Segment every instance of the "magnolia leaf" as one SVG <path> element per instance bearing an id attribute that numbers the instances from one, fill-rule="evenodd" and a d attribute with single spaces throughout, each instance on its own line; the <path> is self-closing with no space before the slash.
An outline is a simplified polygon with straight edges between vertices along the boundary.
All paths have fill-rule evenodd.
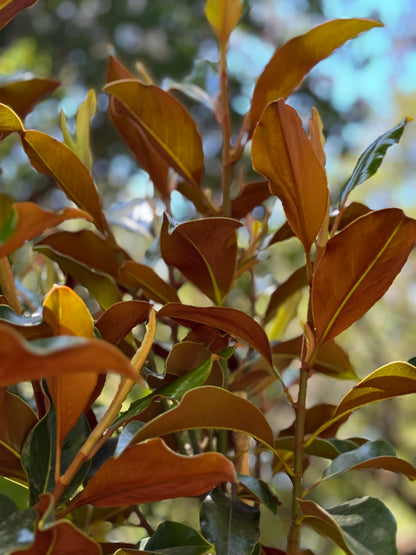
<path id="1" fill-rule="evenodd" d="M 176 172 L 198 190 L 203 170 L 203 154 L 201 138 L 194 122 L 187 110 L 170 94 L 153 85 L 144 85 L 137 80 L 129 79 L 123 79 L 106 85 L 104 90 L 115 97 L 124 107 L 128 112 L 128 119 L 137 124 L 147 140 Z"/>
<path id="2" fill-rule="evenodd" d="M 56 89 L 60 84 L 59 80 L 53 79 L 38 78 L 34 78 L 26 79 L 5 84 L 0 87 L 0 102 L 12 108 L 23 120 L 29 112 L 31 112 L 35 105 L 45 97 Z"/>
<path id="3" fill-rule="evenodd" d="M 350 470 L 369 469 L 382 469 L 404 474 L 411 480 L 416 480 L 416 468 L 412 465 L 404 460 L 397 457 L 394 448 L 387 442 L 383 440 L 377 440 L 367 442 L 353 450 L 339 455 L 324 471 L 322 480 L 336 477 Z"/>
<path id="4" fill-rule="evenodd" d="M 34 203 L 30 202 L 20 202 L 12 204 L 16 215 L 14 221 L 13 231 L 0 246 L 0 258 L 14 251 L 21 246 L 27 241 L 33 239 L 46 230 L 58 225 L 66 220 L 79 218 L 91 220 L 91 216 L 85 211 L 74 208 L 67 207 L 57 212 L 53 212 L 43 209 Z"/>
<path id="5" fill-rule="evenodd" d="M 215 546 L 215 554 L 221 555 L 250 554 L 252 550 L 259 540 L 260 535 L 259 524 L 260 513 L 258 508 L 251 507 L 236 498 L 230 498 L 220 490 L 216 489 L 203 501 L 201 509 L 200 518 L 201 530 L 205 538 Z"/>
<path id="6" fill-rule="evenodd" d="M 247 183 L 240 194 L 231 203 L 231 217 L 238 220 L 244 217 L 256 207 L 261 205 L 263 201 L 264 201 L 272 195 L 267 181 L 257 181 L 259 182 Z"/>
<path id="7" fill-rule="evenodd" d="M 48 389 L 55 404 L 57 425 L 57 440 L 60 447 L 63 440 L 76 423 L 87 407 L 97 384 L 98 373 L 76 373 L 76 367 L 73 373 L 65 375 L 59 374 L 48 379 Z M 45 298 L 43 305 L 43 313 L 44 319 L 52 328 L 54 335 L 70 335 L 89 338 L 94 338 L 94 322 L 85 304 L 75 292 L 66 286 L 54 286 Z"/>
<path id="8" fill-rule="evenodd" d="M 272 359 L 270 345 L 263 329 L 256 321 L 242 311 L 226 307 L 195 307 L 178 303 L 169 303 L 162 308 L 158 313 L 158 318 L 168 317 L 173 319 L 188 327 L 192 327 L 192 323 L 203 324 L 225 332 L 246 342 L 263 356 L 272 365 Z"/>
<path id="9" fill-rule="evenodd" d="M 113 305 L 102 314 L 96 323 L 96 327 L 100 331 L 102 338 L 113 344 L 117 344 L 122 339 L 136 326 L 146 321 L 148 317 L 151 304 L 143 301 L 130 300 L 117 303 Z"/>
<path id="10" fill-rule="evenodd" d="M 276 497 L 271 491 L 266 483 L 261 480 L 255 478 L 251 476 L 247 476 L 242 474 L 238 474 L 239 483 L 242 487 L 250 492 L 254 497 L 257 502 L 261 502 L 271 510 L 275 514 L 277 514 L 277 508 L 278 502 Z"/>
<path id="11" fill-rule="evenodd" d="M 243 8 L 243 4 L 241 0 L 207 0 L 205 7 L 205 13 L 208 20 L 214 30 L 218 40 L 223 45 L 227 43 L 231 33 L 238 23 L 241 17 Z"/>
<path id="12" fill-rule="evenodd" d="M 41 494 L 54 489 L 57 445 L 56 428 L 56 412 L 52 405 L 50 410 L 36 425 L 29 434 L 22 448 L 21 461 L 28 478 L 30 489 L 30 505 L 36 504 Z M 84 416 L 73 427 L 63 442 L 60 451 L 60 468 L 61 474 L 65 472 L 90 434 L 90 429 Z M 68 499 L 73 495 L 85 478 L 91 462 L 87 462 L 82 465 L 65 491 L 64 499 Z"/>
<path id="13" fill-rule="evenodd" d="M 312 284 L 312 304 L 317 340 L 321 344 L 336 336 L 364 315 L 375 302 L 383 296 L 406 261 L 416 239 L 416 220 L 406 217 L 401 210 L 392 208 L 371 212 L 356 220 L 328 241 L 325 251 L 318 265 Z"/>
<path id="14" fill-rule="evenodd" d="M 167 553 L 170 555 L 204 555 L 212 552 L 213 546 L 209 543 L 197 532 L 192 528 L 183 524 L 167 520 L 158 526 L 155 532 L 146 544 L 145 548 L 146 552 Z"/>
<path id="15" fill-rule="evenodd" d="M 313 365 L 313 371 L 322 373 L 338 379 L 358 379 L 346 352 L 333 341 L 329 341 L 322 346 L 319 350 Z M 295 358 L 300 360 L 303 340 L 303 335 L 296 338 L 274 345 L 272 349 L 273 359 L 274 363 L 279 370 L 283 371 Z"/>
<path id="16" fill-rule="evenodd" d="M 135 417 L 146 409 L 154 397 L 162 397 L 179 400 L 189 391 L 203 385 L 207 381 L 212 369 L 212 362 L 211 357 L 190 371 L 172 382 L 168 383 L 160 388 L 150 392 L 149 394 L 135 401 L 130 405 L 129 409 L 120 415 L 116 422 L 117 426 L 124 421 Z M 132 441 L 134 437 L 130 435 L 130 429 L 128 435 Z M 122 430 L 120 437 L 124 434 Z"/>
<path id="17" fill-rule="evenodd" d="M 45 133 L 33 130 L 27 130 L 21 136 L 23 146 L 32 166 L 39 172 L 47 175 L 53 178 L 71 201 L 91 215 L 100 231 L 107 233 L 108 226 L 101 208 L 100 199 L 92 178 L 87 168 L 70 148 Z"/>
<path id="18" fill-rule="evenodd" d="M 269 179 L 271 191 L 281 199 L 288 222 L 308 253 L 321 227 L 329 207 L 329 193 L 327 185 L 326 173 L 315 153 L 313 147 L 302 126 L 302 122 L 295 110 L 281 99 L 267 106 L 254 133 L 252 143 L 252 157 L 254 169 Z"/>
<path id="19" fill-rule="evenodd" d="M 119 272 L 119 279 L 123 285 L 138 289 L 142 289 L 144 294 L 148 299 L 165 304 L 166 303 L 179 301 L 177 294 L 173 288 L 163 280 L 158 275 L 153 269 L 146 265 L 137 263 L 132 261 L 126 261 Z"/>
<path id="20" fill-rule="evenodd" d="M 394 517 L 384 504 L 377 499 L 369 497 L 357 498 L 336 507 L 325 510 L 315 503 L 311 501 L 297 500 L 302 512 L 302 524 L 306 524 L 322 535 L 329 537 L 333 542 L 344 550 L 347 555 L 388 555 L 397 555 L 396 538 L 397 527 Z"/>
<path id="21" fill-rule="evenodd" d="M 97 98 L 94 90 L 89 90 L 86 98 L 79 107 L 76 118 L 77 153 L 82 162 L 91 170 L 92 164 L 92 156 L 90 144 L 90 122 L 93 116 L 95 115 L 97 107 Z"/>
<path id="22" fill-rule="evenodd" d="M 30 547 L 33 543 L 35 539 L 36 527 L 36 523 L 38 518 L 38 514 L 34 508 L 30 507 L 21 511 L 15 511 L 9 514 L 8 518 L 2 519 L 0 523 L 0 555 L 7 555 Z"/>
<path id="23" fill-rule="evenodd" d="M 75 372 L 92 372 L 101 373 L 109 371 L 117 372 L 130 379 L 137 381 L 139 377 L 127 358 L 115 347 L 102 340 L 67 336 L 54 337 L 27 342 L 16 331 L 4 324 L 0 324 L 0 386 L 8 386 L 22 381 L 46 378 L 60 374 L 70 374 Z"/>
<path id="24" fill-rule="evenodd" d="M 94 297 L 104 310 L 121 301 L 122 295 L 113 278 L 106 274 L 99 271 L 95 270 L 87 265 L 79 262 L 70 257 L 64 256 L 47 246 L 40 245 L 35 247 L 35 250 L 45 255 L 59 264 L 60 268 L 74 279 L 87 288 L 90 294 Z"/>
<path id="25" fill-rule="evenodd" d="M 68 231 L 57 232 L 37 242 L 37 246 L 45 246 L 66 257 L 71 257 L 79 263 L 114 277 L 118 277 L 118 271 L 121 261 L 118 255 L 122 255 L 122 251 L 116 252 L 112 243 L 95 232 L 91 230 L 82 230 L 77 232 L 66 232 Z"/>
<path id="26" fill-rule="evenodd" d="M 18 132 L 19 133 L 24 132 L 24 128 L 22 120 L 19 117 L 10 107 L 0 103 L 0 133 Z M 1 11 L 0 14 L 1 17 Z"/>
<path id="27" fill-rule="evenodd" d="M 295 271 L 288 279 L 277 287 L 271 296 L 266 311 L 264 319 L 267 324 L 275 315 L 280 306 L 292 296 L 308 284 L 307 281 L 306 268 L 303 266 Z"/>
<path id="28" fill-rule="evenodd" d="M 32 408 L 20 397 L 9 391 L 5 388 L 1 386 L 0 391 L 0 444 L 8 449 L 13 453 L 19 455 L 23 445 L 29 432 L 36 424 L 38 420 Z"/>
<path id="29" fill-rule="evenodd" d="M 201 386 L 186 392 L 179 405 L 148 422 L 138 431 L 133 441 L 138 443 L 150 438 L 190 429 L 206 428 L 231 430 L 241 432 L 251 436 L 262 442 L 273 449 L 273 433 L 263 414 L 251 402 L 221 388 L 210 386 Z"/>
<path id="30" fill-rule="evenodd" d="M 27 8 L 36 2 L 36 0 L 0 0 L 0 29 L 6 26 L 15 16 L 18 13 L 24 9 Z"/>
<path id="31" fill-rule="evenodd" d="M 327 57 L 336 49 L 342 45 L 348 40 L 374 27 L 380 27 L 383 23 L 364 19 L 337 19 L 322 24 L 303 35 L 293 38 L 278 49 L 273 56 L 260 76 L 254 89 L 250 113 L 251 129 L 253 131 L 264 110 L 269 103 L 280 98 L 286 98 L 300 83 L 306 74 L 319 62 Z"/>
<path id="32" fill-rule="evenodd" d="M 358 445 L 352 441 L 348 440 L 343 440 L 316 438 L 305 448 L 305 454 L 315 456 L 332 460 L 339 456 L 342 453 L 357 449 Z M 275 443 L 275 448 L 280 451 L 285 451 L 294 453 L 295 447 L 295 436 L 289 436 L 287 437 L 279 437 Z"/>
<path id="33" fill-rule="evenodd" d="M 17 211 L 14 206 L 13 200 L 9 197 L 0 193 L 0 245 L 6 243 L 11 237 L 15 231 L 18 221 Z"/>
<path id="34" fill-rule="evenodd" d="M 176 454 L 167 447 L 161 439 L 157 438 L 144 443 L 127 448 L 116 460 L 112 456 L 97 472 L 90 480 L 85 487 L 74 507 L 86 504 L 91 504 L 98 507 L 108 507 L 153 502 L 165 499 L 201 495 L 222 482 L 235 481 L 235 472 L 232 463 L 222 455 L 217 453 L 209 453 L 188 457 Z"/>
<path id="35" fill-rule="evenodd" d="M 387 150 L 393 145 L 399 142 L 402 136 L 405 127 L 412 118 L 405 118 L 396 126 L 378 137 L 360 156 L 354 169 L 352 174 L 342 189 L 339 201 L 339 205 L 343 205 L 351 191 L 359 185 L 375 174 L 382 163 Z"/>
<path id="36" fill-rule="evenodd" d="M 314 106 L 312 109 L 312 118 L 309 118 L 309 126 L 310 140 L 314 151 L 316 156 L 320 162 L 323 168 L 325 168 L 326 160 L 324 149 L 325 141 L 325 137 L 323 133 L 323 123 L 317 110 Z"/>
<path id="37" fill-rule="evenodd" d="M 186 222 L 177 226 L 170 233 L 168 218 L 165 214 L 160 237 L 160 246 L 162 255 L 166 263 L 179 269 L 183 275 L 218 305 L 220 305 L 232 286 L 234 279 L 237 251 L 237 239 L 236 230 L 242 226 L 241 222 L 227 218 L 209 218 Z"/>

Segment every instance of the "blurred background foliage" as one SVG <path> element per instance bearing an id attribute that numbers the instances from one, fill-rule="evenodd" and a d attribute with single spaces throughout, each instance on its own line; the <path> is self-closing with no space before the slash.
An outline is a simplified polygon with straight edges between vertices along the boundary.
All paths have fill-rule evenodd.
<path id="1" fill-rule="evenodd" d="M 218 89 L 218 51 L 215 39 L 205 19 L 203 0 L 90 0 L 42 0 L 17 16 L 0 34 L 0 74 L 2 83 L 31 76 L 58 78 L 63 84 L 27 117 L 26 126 L 44 131 L 61 140 L 59 112 L 64 111 L 73 130 L 75 113 L 91 87 L 98 94 L 98 110 L 92 121 L 93 173 L 106 208 L 133 200 L 153 198 L 153 187 L 110 125 L 106 112 L 107 98 L 103 91 L 108 54 L 114 54 L 135 74 L 143 65 L 153 80 L 162 87 L 172 87 L 189 108 L 201 130 L 206 158 L 206 174 L 203 185 L 216 189 L 219 182 L 221 131 L 213 116 L 210 101 L 195 85 L 206 91 L 212 100 Z M 276 48 L 287 40 L 326 20 L 338 17 L 367 17 L 381 20 L 385 25 L 349 43 L 316 67 L 290 101 L 306 122 L 312 106 L 317 106 L 325 126 L 327 166 L 331 191 L 337 192 L 352 171 L 357 157 L 379 134 L 394 126 L 405 116 L 416 116 L 416 1 L 408 0 L 245 0 L 244 16 L 232 36 L 229 54 L 233 120 L 236 131 L 249 105 L 254 83 Z M 360 321 L 340 338 L 360 377 L 391 360 L 406 360 L 416 355 L 416 263 L 414 255 L 387 295 Z M 351 199 L 365 203 L 374 209 L 397 205 L 411 216 L 416 217 L 416 190 L 415 186 L 416 142 L 415 124 L 407 128 L 399 146 L 392 148 L 377 175 L 353 193 Z M 416 418 L 413 398 L 403 398 L 375 406 L 351 420 L 343 430 L 344 436 L 361 434 L 372 439 L 386 438 L 399 448 L 399 454 L 415 463 L 416 442 L 413 423 Z M 43 176 L 35 174 L 16 140 L 11 136 L 0 144 L 0 190 L 18 200 L 34 200 L 54 210 L 65 204 L 65 196 Z M 401 477 L 378 473 L 373 475 L 365 473 L 366 482 L 378 497 L 380 486 L 385 489 L 384 500 L 398 517 L 402 553 L 416 553 L 416 489 Z M 260 253 L 258 284 L 258 310 L 263 309 L 271 292 L 302 262 L 296 240 L 292 239 L 283 245 L 279 244 Z M 311 381 L 311 404 L 323 401 L 335 402 L 353 384 L 333 382 L 316 376 Z M 326 506 L 361 494 L 360 480 L 364 475 L 355 474 L 346 480 L 330 483 L 325 494 Z M 117 210 L 152 228 L 153 211 L 132 214 L 132 204 L 117 205 Z M 176 192 L 173 196 L 173 208 L 178 221 L 194 216 L 192 210 Z M 243 275 L 231 303 L 244 309 L 248 286 Z M 269 220 L 270 232 L 275 231 L 284 219 L 278 201 Z M 255 179 L 248 157 L 239 171 Z M 274 410 L 270 415 L 277 429 L 286 427 Z M 289 326 L 282 337 L 291 337 L 299 331 L 296 324 Z M 332 548 L 322 547 L 320 553 L 335 553 Z M 183 93 L 193 91 L 194 99 Z M 276 330 L 269 328 L 272 339 Z"/>

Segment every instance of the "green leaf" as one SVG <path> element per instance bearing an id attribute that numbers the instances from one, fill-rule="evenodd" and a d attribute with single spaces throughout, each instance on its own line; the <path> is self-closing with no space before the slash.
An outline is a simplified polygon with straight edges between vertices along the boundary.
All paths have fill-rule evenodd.
<path id="1" fill-rule="evenodd" d="M 215 547 L 216 555 L 249 555 L 252 551 L 259 540 L 260 535 L 259 526 L 259 519 L 260 513 L 258 509 L 249 506 L 235 498 L 230 498 L 218 489 L 215 489 L 202 503 L 200 518 L 201 530 L 204 535 Z"/>
<path id="2" fill-rule="evenodd" d="M 413 118 L 405 118 L 396 126 L 378 137 L 360 156 L 354 169 L 352 174 L 342 189 L 339 201 L 339 205 L 343 204 L 351 191 L 359 185 L 375 174 L 382 163 L 387 150 L 393 145 L 399 142 L 402 136 L 405 127 Z"/>
<path id="3" fill-rule="evenodd" d="M 146 551 L 161 553 L 165 553 L 171 555 L 203 555 L 212 551 L 212 544 L 208 543 L 203 537 L 192 528 L 180 523 L 169 521 L 164 521 L 157 529 L 145 546 Z"/>
<path id="4" fill-rule="evenodd" d="M 30 547 L 34 542 L 36 530 L 36 523 L 38 518 L 38 514 L 34 508 L 28 508 L 22 511 L 15 511 L 6 519 L 1 521 L 0 526 L 0 555 L 9 555 L 17 550 L 22 550 Z"/>
<path id="5" fill-rule="evenodd" d="M 389 443 L 383 440 L 368 441 L 356 449 L 339 455 L 329 466 L 323 473 L 323 479 L 330 479 L 338 476 L 350 470 L 374 468 L 388 470 L 405 474 L 411 480 L 416 480 L 416 469 L 409 463 L 397 457 L 394 449 Z"/>
<path id="6" fill-rule="evenodd" d="M 55 484 L 54 479 L 56 447 L 56 414 L 53 405 L 48 412 L 31 431 L 23 447 L 21 461 L 29 479 L 30 493 L 30 505 L 36 504 L 41 494 L 53 490 Z M 61 473 L 65 472 L 87 438 L 90 430 L 85 417 L 81 417 L 64 440 L 61 451 Z M 63 498 L 65 500 L 72 496 L 84 479 L 91 463 L 87 462 L 80 469 L 68 487 Z"/>
<path id="7" fill-rule="evenodd" d="M 212 368 L 212 360 L 210 358 L 193 370 L 182 376 L 170 383 L 160 388 L 155 390 L 145 397 L 135 401 L 131 404 L 128 410 L 121 414 L 116 422 L 117 426 L 127 419 L 135 417 L 148 407 L 153 397 L 158 396 L 180 400 L 186 392 L 203 385 L 208 378 Z"/>
<path id="8" fill-rule="evenodd" d="M 356 498 L 333 508 L 325 510 L 312 501 L 297 500 L 303 513 L 302 523 L 312 527 L 319 533 L 330 538 L 349 555 L 397 555 L 396 538 L 397 525 L 393 515 L 380 500 L 370 497 Z"/>
<path id="9" fill-rule="evenodd" d="M 243 487 L 251 492 L 257 500 L 265 505 L 275 514 L 277 514 L 277 501 L 275 496 L 264 482 L 251 476 L 247 476 L 242 474 L 238 474 L 238 478 L 239 482 Z"/>
<path id="10" fill-rule="evenodd" d="M 0 244 L 4 243 L 12 236 L 17 225 L 18 219 L 17 213 L 14 207 L 12 199 L 6 195 L 0 194 Z"/>

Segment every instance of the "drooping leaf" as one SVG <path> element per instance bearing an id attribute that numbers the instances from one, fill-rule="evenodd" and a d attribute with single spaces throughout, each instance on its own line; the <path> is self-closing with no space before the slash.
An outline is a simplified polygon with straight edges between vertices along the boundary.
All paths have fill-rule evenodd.
<path id="1" fill-rule="evenodd" d="M 383 26 L 379 22 L 363 19 L 338 19 L 321 24 L 303 35 L 293 38 L 278 49 L 273 56 L 260 76 L 254 89 L 250 114 L 251 130 L 253 130 L 263 111 L 269 103 L 280 98 L 286 98 L 300 83 L 306 74 L 319 62 L 327 57 L 336 49 L 347 41 L 372 28 Z"/>
<path id="2" fill-rule="evenodd" d="M 38 502 L 39 496 L 43 493 L 52 491 L 55 485 L 56 446 L 57 442 L 56 431 L 56 413 L 53 405 L 48 412 L 31 431 L 23 447 L 21 461 L 29 480 L 30 492 L 30 504 L 32 505 Z M 60 468 L 62 474 L 68 467 L 91 432 L 85 418 L 81 418 L 72 429 L 63 442 L 60 454 Z M 85 478 L 90 463 L 86 462 L 79 470 L 65 492 L 64 499 L 72 496 Z"/>
<path id="3" fill-rule="evenodd" d="M 260 536 L 259 523 L 259 518 L 260 514 L 259 509 L 249 506 L 236 498 L 231 498 L 216 488 L 204 501 L 201 508 L 200 519 L 201 529 L 204 536 L 209 541 L 215 546 L 215 553 L 219 555 L 250 554 L 258 541 Z"/>
<path id="4" fill-rule="evenodd" d="M 172 555 L 205 555 L 212 551 L 213 546 L 209 543 L 197 532 L 192 528 L 181 523 L 171 521 L 167 520 L 158 526 L 155 532 L 146 544 L 145 548 L 147 552 L 165 553 Z"/>
<path id="5" fill-rule="evenodd" d="M 194 121 L 186 110 L 172 95 L 153 85 L 144 85 L 140 81 L 131 79 L 123 79 L 106 85 L 104 90 L 115 97 L 129 113 L 128 118 L 138 125 L 147 140 L 176 172 L 198 190 L 203 170 L 203 155 L 201 139 Z"/>
<path id="6" fill-rule="evenodd" d="M 114 277 L 118 276 L 118 270 L 121 263 L 123 254 L 121 250 L 118 254 L 110 242 L 91 230 L 82 230 L 77 232 L 71 232 L 63 231 L 55 233 L 37 242 L 37 246 L 44 246 L 50 248 L 64 256 L 69 257 L 84 265 L 105 273 Z"/>
<path id="7" fill-rule="evenodd" d="M 0 0 L 0 29 L 7 25 L 20 11 L 27 8 L 36 2 L 36 0 Z"/>
<path id="8" fill-rule="evenodd" d="M 94 297 L 104 310 L 109 308 L 122 300 L 122 295 L 113 278 L 106 274 L 92 268 L 85 264 L 79 262 L 68 256 L 64 256 L 47 246 L 40 245 L 35 247 L 35 250 L 45 255 L 52 260 L 58 263 L 61 269 L 81 284 L 88 289 L 89 293 Z"/>
<path id="9" fill-rule="evenodd" d="M 329 341 L 322 346 L 317 355 L 313 366 L 313 370 L 330 376 L 339 379 L 358 379 L 347 354 L 333 341 Z M 284 370 L 294 359 L 300 359 L 302 346 L 303 336 L 299 336 L 293 339 L 280 343 L 272 347 L 273 360 L 275 364 L 280 371 Z"/>
<path id="10" fill-rule="evenodd" d="M 206 17 L 214 30 L 218 40 L 221 44 L 225 44 L 228 42 L 229 36 L 237 24 L 242 14 L 243 4 L 241 0 L 207 0 L 205 7 Z"/>
<path id="11" fill-rule="evenodd" d="M 269 301 L 264 318 L 266 323 L 270 321 L 276 313 L 280 306 L 290 297 L 307 285 L 307 278 L 305 265 L 295 271 L 287 280 L 278 286 L 272 294 Z"/>
<path id="12" fill-rule="evenodd" d="M 43 209 L 34 203 L 30 202 L 19 202 L 13 204 L 13 209 L 16 214 L 16 222 L 13 227 L 13 231 L 0 246 L 0 258 L 5 256 L 20 247 L 27 241 L 33 239 L 46 230 L 58 225 L 66 220 L 79 218 L 91 220 L 91 216 L 87 212 L 75 208 L 67 207 L 57 212 L 53 212 Z"/>
<path id="13" fill-rule="evenodd" d="M 359 185 L 375 174 L 382 163 L 387 150 L 393 145 L 398 143 L 402 136 L 405 127 L 412 118 L 405 118 L 396 126 L 378 137 L 360 156 L 354 169 L 352 174 L 345 184 L 340 194 L 339 204 L 342 205 L 352 190 Z"/>
<path id="14" fill-rule="evenodd" d="M 23 381 L 45 378 L 59 374 L 79 372 L 92 372 L 101 373 L 109 371 L 114 371 L 134 380 L 139 379 L 129 360 L 115 347 L 102 340 L 67 336 L 53 337 L 27 342 L 16 331 L 4 324 L 0 324 L 0 386 L 6 386 Z"/>
<path id="15" fill-rule="evenodd" d="M 258 182 L 248 183 L 239 195 L 231 203 L 231 217 L 238 220 L 244 217 L 256 207 L 261 205 L 263 201 L 264 201 L 272 195 L 267 181 L 260 181 Z"/>
<path id="16" fill-rule="evenodd" d="M 21 136 L 23 146 L 32 166 L 39 172 L 47 175 L 53 178 L 71 201 L 72 201 L 80 208 L 91 214 L 98 228 L 105 233 L 109 229 L 101 208 L 100 199 L 91 176 L 87 168 L 69 147 L 43 132 L 32 130 L 26 130 Z"/>
<path id="17" fill-rule="evenodd" d="M 111 344 L 116 344 L 131 331 L 132 328 L 144 322 L 148 317 L 150 306 L 148 302 L 132 300 L 117 303 L 112 306 L 102 314 L 96 323 L 96 327 L 100 332 L 102 337 Z"/>
<path id="18" fill-rule="evenodd" d="M 312 287 L 312 305 L 317 336 L 317 340 L 322 343 L 336 336 L 365 314 L 374 303 L 383 296 L 404 264 L 416 240 L 416 220 L 406 217 L 400 209 L 385 209 L 365 214 L 329 240 L 314 277 Z"/>
<path id="19" fill-rule="evenodd" d="M 246 342 L 263 356 L 270 364 L 272 361 L 270 346 L 267 337 L 262 327 L 254 320 L 242 311 L 226 307 L 196 307 L 175 303 L 169 303 L 162 308 L 158 313 L 158 318 L 167 317 L 171 318 L 181 323 L 186 326 L 192 326 L 192 322 L 206 325 L 225 332 Z"/>
<path id="20" fill-rule="evenodd" d="M 277 512 L 277 507 L 278 503 L 276 497 L 270 490 L 267 484 L 261 480 L 258 479 L 251 476 L 247 476 L 242 474 L 238 474 L 239 483 L 255 497 L 256 501 L 261 502 L 271 510 L 275 515 Z"/>
<path id="21" fill-rule="evenodd" d="M 36 522 L 38 518 L 38 514 L 34 508 L 30 507 L 22 511 L 14 511 L 5 519 L 0 522 L 0 555 L 9 555 L 18 550 L 19 553 L 24 553 L 22 550 L 27 548 L 34 543 L 36 528 Z"/>
<path id="22" fill-rule="evenodd" d="M 388 555 L 397 555 L 396 538 L 397 525 L 392 514 L 380 500 L 368 497 L 351 500 L 336 507 L 326 510 L 312 501 L 298 500 L 302 513 L 302 523 L 312 527 L 319 533 L 330 538 L 336 544 L 344 550 L 347 555 Z"/>
<path id="23" fill-rule="evenodd" d="M 394 449 L 391 444 L 383 440 L 378 440 L 374 441 L 369 441 L 360 446 L 356 449 L 341 454 L 336 458 L 332 462 L 324 471 L 322 480 L 336 477 L 350 470 L 369 469 L 382 469 L 404 474 L 411 480 L 416 480 L 416 468 L 405 460 L 397 457 Z"/>
<path id="24" fill-rule="evenodd" d="M 310 141 L 303 129 L 301 120 L 293 108 L 285 104 L 284 100 L 281 99 L 270 104 L 264 112 L 254 132 L 252 144 L 252 157 L 254 169 L 269 179 L 271 191 L 279 197 L 282 202 L 287 219 L 293 231 L 308 252 L 317 235 L 327 213 L 329 205 L 329 194 L 325 171 L 317 157 Z"/>
<path id="25" fill-rule="evenodd" d="M 153 437 L 169 434 L 178 431 L 203 428 L 214 429 L 223 429 L 241 432 L 251 436 L 273 448 L 273 433 L 263 414 L 251 402 L 221 388 L 210 386 L 201 386 L 188 391 L 183 397 L 179 405 L 155 418 L 143 426 L 132 440 L 137 443 Z"/>
<path id="26" fill-rule="evenodd" d="M 29 112 L 31 112 L 35 105 L 45 97 L 56 89 L 60 84 L 59 80 L 40 78 L 35 77 L 33 78 L 25 79 L 5 84 L 0 87 L 0 102 L 12 108 L 21 119 L 24 119 Z"/>
<path id="27" fill-rule="evenodd" d="M 146 297 L 150 300 L 162 303 L 175 302 L 180 301 L 174 289 L 161 278 L 153 269 L 146 265 L 137 263 L 132 261 L 126 261 L 119 272 L 120 280 L 123 285 L 138 289 L 142 289 Z"/>
<path id="28" fill-rule="evenodd" d="M 108 507 L 151 502 L 171 498 L 201 495 L 220 483 L 228 481 L 235 481 L 235 472 L 232 463 L 223 456 L 217 453 L 209 453 L 188 457 L 178 455 L 166 447 L 163 441 L 159 437 L 146 443 L 129 447 L 116 459 L 110 458 L 89 481 L 78 500 L 74 506 L 79 506 L 87 503 L 99 507 Z"/>
<path id="29" fill-rule="evenodd" d="M 193 283 L 212 300 L 219 305 L 230 289 L 234 280 L 237 250 L 237 238 L 236 231 L 242 224 L 238 221 L 227 218 L 209 218 L 186 222 L 175 227 L 173 231 L 169 231 L 169 220 L 165 214 L 162 226 L 160 238 L 160 245 L 162 256 L 167 264 L 177 267 L 186 278 Z"/>

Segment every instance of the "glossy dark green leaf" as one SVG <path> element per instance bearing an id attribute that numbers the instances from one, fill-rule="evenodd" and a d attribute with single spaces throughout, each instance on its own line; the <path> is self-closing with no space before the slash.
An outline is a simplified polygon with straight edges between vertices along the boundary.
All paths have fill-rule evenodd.
<path id="1" fill-rule="evenodd" d="M 378 440 L 367 442 L 353 450 L 340 454 L 326 469 L 323 474 L 323 479 L 328 479 L 336 477 L 350 470 L 372 468 L 376 468 L 388 470 L 405 474 L 411 480 L 416 480 L 416 469 L 409 463 L 397 457 L 393 446 L 384 440 Z"/>
<path id="2" fill-rule="evenodd" d="M 31 431 L 23 447 L 21 462 L 29 478 L 30 492 L 30 505 L 35 504 L 42 493 L 53 491 L 54 481 L 56 446 L 56 415 L 53 405 L 48 412 Z M 83 416 L 66 437 L 61 448 L 61 474 L 65 471 L 73 460 L 90 433 L 89 426 Z M 63 499 L 71 497 L 82 482 L 88 471 L 89 461 L 82 466 L 65 492 Z"/>
<path id="3" fill-rule="evenodd" d="M 275 514 L 277 513 L 277 501 L 275 495 L 271 491 L 266 483 L 254 477 L 241 474 L 238 474 L 238 479 L 240 484 L 246 489 L 250 491 L 257 500 L 265 505 Z"/>
<path id="4" fill-rule="evenodd" d="M 150 539 L 146 544 L 145 549 L 150 552 L 165 553 L 169 555 L 203 555 L 212 551 L 213 546 L 209 543 L 197 532 L 192 528 L 181 523 L 173 522 L 168 520 L 159 525 L 157 529 Z"/>
<path id="5" fill-rule="evenodd" d="M 200 518 L 201 530 L 205 538 L 215 546 L 216 555 L 249 555 L 259 540 L 260 536 L 259 525 L 259 519 L 260 513 L 258 509 L 249 506 L 235 498 L 231 498 L 216 488 L 202 503 Z"/>
<path id="6" fill-rule="evenodd" d="M 0 523 L 0 555 L 9 555 L 15 551 L 29 548 L 34 542 L 36 530 L 36 523 L 38 518 L 38 514 L 34 508 L 28 508 L 22 511 L 16 511 L 9 515 L 7 519 L 2 519 Z"/>
<path id="7" fill-rule="evenodd" d="M 396 538 L 397 526 L 394 517 L 387 507 L 380 500 L 370 497 L 356 498 L 333 508 L 325 510 L 314 502 L 301 500 L 298 501 L 303 514 L 301 523 L 312 527 L 319 533 L 328 537 L 349 555 L 398 555 L 396 544 Z"/>
<path id="8" fill-rule="evenodd" d="M 352 174 L 342 189 L 339 201 L 340 206 L 344 203 L 350 192 L 359 185 L 375 174 L 382 163 L 388 149 L 393 145 L 399 142 L 402 136 L 404 129 L 412 118 L 405 118 L 396 126 L 378 137 L 360 156 L 354 169 Z"/>
<path id="9" fill-rule="evenodd" d="M 155 390 L 145 397 L 135 401 L 131 404 L 127 411 L 121 414 L 116 423 L 119 424 L 127 419 L 135 417 L 148 407 L 152 399 L 156 396 L 160 396 L 172 399 L 180 400 L 186 392 L 203 385 L 206 381 L 212 369 L 212 360 L 210 358 L 193 370 L 181 376 L 172 382 L 160 388 Z"/>
<path id="10" fill-rule="evenodd" d="M 342 453 L 357 449 L 358 445 L 352 441 L 347 440 L 315 438 L 312 442 L 305 447 L 305 454 L 333 460 Z M 295 436 L 286 436 L 284 437 L 280 437 L 276 440 L 275 445 L 276 449 L 288 451 L 293 453 L 295 444 Z"/>

